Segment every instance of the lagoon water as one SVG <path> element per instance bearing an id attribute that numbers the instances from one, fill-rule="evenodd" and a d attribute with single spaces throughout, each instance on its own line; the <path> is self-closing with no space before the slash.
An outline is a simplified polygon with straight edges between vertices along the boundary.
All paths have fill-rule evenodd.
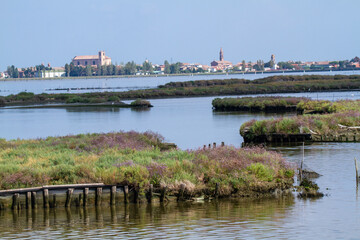
<path id="1" fill-rule="evenodd" d="M 159 205 L 118 205 L 115 209 L 109 208 L 72 209 L 68 212 L 61 208 L 55 210 L 45 211 L 40 208 L 35 212 L 23 210 L 19 212 L 5 211 L 0 212 L 0 238 L 42 239 L 57 238 L 100 239 L 107 238 L 140 239 L 257 239 L 271 238 L 280 239 L 358 239 L 360 235 L 360 207 L 355 179 L 354 158 L 360 158 L 360 143 L 318 143 L 305 146 L 305 165 L 323 175 L 315 181 L 326 195 L 323 199 L 305 200 L 295 198 L 229 201 Z M 150 100 L 154 107 L 148 110 L 142 111 L 127 109 L 86 108 L 40 109 L 0 109 L 0 137 L 8 139 L 42 137 L 82 133 L 137 130 L 142 131 L 150 130 L 161 133 L 167 141 L 174 142 L 182 149 L 194 149 L 213 142 L 230 144 L 238 147 L 243 142 L 238 130 L 241 124 L 253 118 L 260 119 L 279 116 L 279 114 L 265 114 L 214 112 L 211 107 L 212 96 L 202 98 L 183 98 Z M 328 100 L 347 99 L 360 99 L 360 92 L 352 92 L 281 94 L 287 96 L 302 96 Z M 302 146 L 286 146 L 269 147 L 269 149 L 282 152 L 287 160 L 296 164 L 302 157 Z"/>
<path id="2" fill-rule="evenodd" d="M 141 76 L 133 77 L 107 78 L 90 78 L 86 79 L 82 78 L 68 79 L 34 80 L 26 80 L 6 81 L 0 79 L 0 96 L 4 96 L 12 94 L 16 94 L 23 91 L 32 92 L 37 94 L 42 93 L 79 93 L 90 92 L 109 91 L 113 92 L 152 88 L 171 82 L 187 81 L 236 78 L 252 80 L 265 77 L 277 75 L 279 76 L 289 74 L 280 72 L 278 73 L 269 73 L 245 74 L 203 75 L 193 74 L 182 76 L 171 76 L 161 75 L 153 77 L 145 77 Z M 295 72 L 290 74 L 295 75 L 310 75 L 314 74 L 329 75 L 334 75 L 339 74 L 344 75 L 359 74 L 360 71 L 334 71 L 330 72 Z"/>

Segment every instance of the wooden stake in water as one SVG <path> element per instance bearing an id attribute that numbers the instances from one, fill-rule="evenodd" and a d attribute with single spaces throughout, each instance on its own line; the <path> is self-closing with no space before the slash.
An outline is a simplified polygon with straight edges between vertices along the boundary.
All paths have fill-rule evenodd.
<path id="1" fill-rule="evenodd" d="M 356 175 L 356 180 L 357 186 L 359 181 L 358 171 L 357 160 L 358 159 L 354 158 L 355 165 Z"/>
<path id="2" fill-rule="evenodd" d="M 304 159 L 304 143 L 303 141 L 303 146 L 302 151 L 303 155 L 302 153 L 302 158 L 300 166 L 300 183 L 302 180 L 303 167 Z"/>

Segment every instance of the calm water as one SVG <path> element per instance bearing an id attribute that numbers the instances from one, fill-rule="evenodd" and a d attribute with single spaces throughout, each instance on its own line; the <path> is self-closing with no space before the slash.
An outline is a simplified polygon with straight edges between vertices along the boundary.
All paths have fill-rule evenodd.
<path id="1" fill-rule="evenodd" d="M 265 238 L 288 239 L 358 239 L 360 232 L 360 213 L 358 196 L 356 190 L 354 166 L 354 157 L 359 158 L 360 143 L 323 143 L 305 146 L 305 164 L 322 175 L 316 181 L 327 196 L 317 200 L 303 200 L 294 198 L 254 201 L 224 201 L 217 203 L 170 204 L 165 206 L 144 204 L 139 207 L 132 205 L 127 206 L 119 205 L 116 209 L 106 208 L 100 209 L 90 208 L 86 211 L 82 209 L 72 209 L 69 213 L 61 208 L 47 212 L 40 209 L 35 213 L 23 211 L 17 214 L 10 211 L 0 212 L 0 238 L 106 238 L 155 239 L 159 238 L 182 239 L 192 238 L 207 239 L 261 239 Z M 212 97 L 198 98 L 168 99 L 150 100 L 155 107 L 145 111 L 137 111 L 129 109 L 105 109 L 101 108 L 61 109 L 0 109 L 0 137 L 8 139 L 21 138 L 31 138 L 91 132 L 106 132 L 124 130 L 146 131 L 150 130 L 161 133 L 168 141 L 175 142 L 181 149 L 196 148 L 209 143 L 222 141 L 239 147 L 243 141 L 238 131 L 241 124 L 253 118 L 260 119 L 280 116 L 276 114 L 261 114 L 213 112 L 211 108 Z M 333 100 L 340 99 L 360 99 L 360 92 L 338 92 L 336 93 L 300 93 L 291 95 Z M 270 149 L 282 152 L 289 161 L 296 163 L 302 158 L 300 146 L 283 146 Z"/>
<path id="2" fill-rule="evenodd" d="M 76 93 L 90 92 L 107 91 L 125 91 L 137 89 L 143 89 L 156 87 L 165 84 L 169 82 L 182 81 L 207 80 L 212 79 L 219 79 L 242 78 L 251 80 L 275 75 L 283 75 L 283 73 L 266 73 L 264 74 L 247 74 L 215 75 L 172 76 L 168 77 L 164 76 L 152 77 L 142 77 L 120 78 L 106 78 L 84 79 L 63 79 L 41 80 L 0 81 L 0 95 L 4 96 L 18 93 L 24 91 L 36 93 L 63 93 L 67 92 Z M 340 74 L 344 75 L 359 74 L 359 71 L 337 71 L 335 72 L 323 72 L 301 73 L 292 73 L 292 75 L 314 74 L 331 75 Z"/>
<path id="3" fill-rule="evenodd" d="M 40 208 L 35 212 L 23 210 L 19 212 L 6 211 L 0 212 L 0 238 L 39 239 L 56 239 L 60 238 L 95 239 L 184 239 L 278 239 L 359 239 L 360 229 L 360 207 L 356 189 L 353 158 L 359 155 L 360 143 L 329 143 L 327 144 L 314 144 L 305 146 L 305 163 L 310 167 L 323 175 L 317 181 L 322 191 L 329 195 L 321 199 L 313 200 L 305 200 L 290 197 L 278 199 L 272 199 L 212 202 L 208 203 L 171 203 L 166 205 L 152 204 L 130 205 L 125 206 L 121 204 L 113 208 L 108 207 L 98 208 L 73 208 L 69 211 L 59 208 L 48 211 Z M 285 147 L 275 148 L 281 151 L 289 161 L 298 162 L 301 156 L 301 147 Z"/>

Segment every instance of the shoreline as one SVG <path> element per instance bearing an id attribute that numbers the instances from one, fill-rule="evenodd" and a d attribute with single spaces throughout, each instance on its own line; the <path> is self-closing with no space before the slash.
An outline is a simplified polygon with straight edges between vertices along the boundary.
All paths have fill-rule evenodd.
<path id="1" fill-rule="evenodd" d="M 352 71 L 354 72 L 359 71 L 360 73 L 360 68 L 358 69 L 354 69 L 332 70 L 288 70 L 266 71 L 245 72 L 213 73 L 192 73 L 170 74 L 162 74 L 140 75 L 119 75 L 97 76 L 88 76 L 66 77 L 40 78 L 6 78 L 0 79 L 0 82 L 22 81 L 41 80 L 69 80 L 92 79 L 97 79 L 118 78 L 139 78 L 144 77 L 148 78 L 155 77 L 153 78 L 160 77 L 168 77 L 191 76 L 211 76 L 234 75 L 257 75 L 270 74 L 277 73 L 286 75 L 290 75 L 293 73 L 312 73 L 333 72 L 337 72 Z"/>

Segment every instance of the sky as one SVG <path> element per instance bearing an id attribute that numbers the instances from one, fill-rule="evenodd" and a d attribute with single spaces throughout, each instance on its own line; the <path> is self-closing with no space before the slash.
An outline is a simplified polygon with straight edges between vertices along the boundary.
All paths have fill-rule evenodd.
<path id="1" fill-rule="evenodd" d="M 126 0 L 0 0 L 0 71 L 6 70 L 7 66 L 25 67 L 49 63 L 53 66 L 62 66 L 66 63 L 70 63 L 73 57 L 79 55 L 97 55 L 99 50 L 104 50 L 107 56 L 111 57 L 113 62 L 119 64 L 133 61 L 140 63 L 147 59 L 153 63 L 161 64 L 166 60 L 174 62 L 200 63 L 210 65 L 211 61 L 219 58 L 219 49 L 223 48 L 225 59 L 237 64 L 243 60 L 254 62 L 259 59 L 269 62 L 271 54 L 275 54 L 277 61 L 298 60 L 303 61 L 344 60 L 360 55 L 359 0 L 196 0 Z"/>

